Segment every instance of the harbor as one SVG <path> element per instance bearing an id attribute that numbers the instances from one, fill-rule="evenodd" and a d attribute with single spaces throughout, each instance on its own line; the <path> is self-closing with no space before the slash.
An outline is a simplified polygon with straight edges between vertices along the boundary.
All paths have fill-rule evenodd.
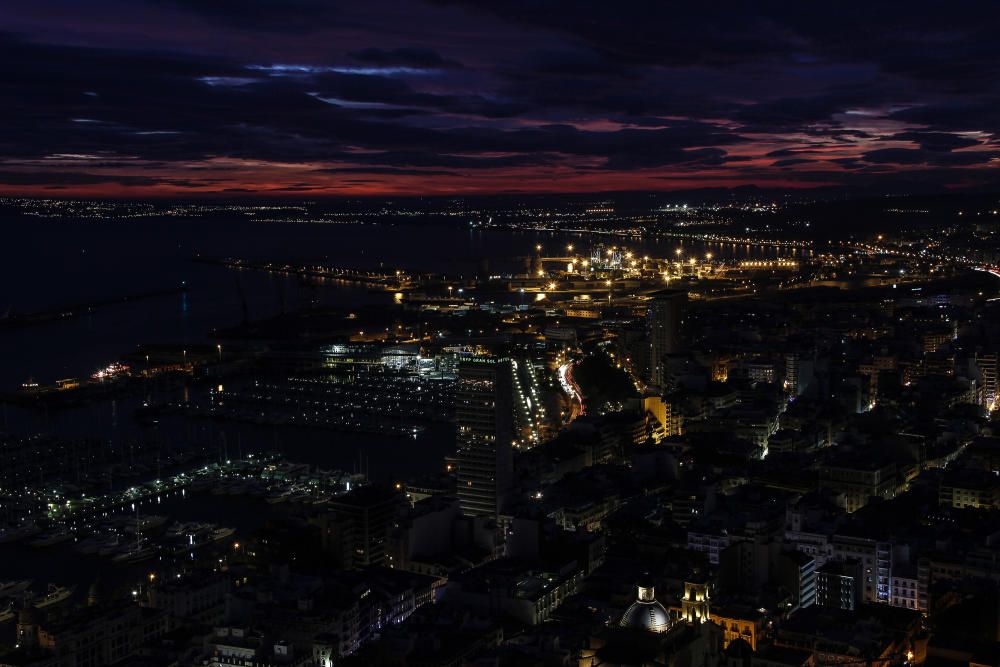
<path id="1" fill-rule="evenodd" d="M 46 512 L 18 524 L 0 527 L 0 559 L 4 564 L 0 582 L 0 628 L 10 627 L 22 606 L 53 611 L 73 601 L 83 602 L 89 582 L 111 591 L 126 592 L 154 572 L 179 571 L 209 566 L 239 548 L 269 521 L 290 519 L 303 522 L 324 512 L 328 501 L 366 484 L 365 475 L 324 469 L 271 457 L 205 465 L 187 472 L 133 486 L 117 493 L 78 499 L 52 496 Z M 74 562 L 73 568 L 57 567 L 57 563 Z"/>

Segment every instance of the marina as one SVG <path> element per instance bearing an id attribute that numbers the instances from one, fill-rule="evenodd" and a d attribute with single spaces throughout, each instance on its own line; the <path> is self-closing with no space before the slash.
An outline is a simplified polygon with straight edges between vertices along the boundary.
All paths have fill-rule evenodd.
<path id="1" fill-rule="evenodd" d="M 272 512 L 309 514 L 321 511 L 329 500 L 366 484 L 365 475 L 323 469 L 273 458 L 253 459 L 208 465 L 166 478 L 127 488 L 118 493 L 82 498 L 51 497 L 45 512 L 4 527 L 0 533 L 0 557 L 11 563 L 17 561 L 30 574 L 39 553 L 71 553 L 106 564 L 93 567 L 99 572 L 108 566 L 125 567 L 152 560 L 162 564 L 177 560 L 190 560 L 203 550 L 228 547 L 239 530 L 248 528 L 245 518 L 227 526 L 225 522 L 237 517 L 232 514 L 218 514 L 218 507 L 237 507 L 246 502 L 259 503 L 265 517 Z M 29 591 L 30 582 L 14 581 L 2 583 L 0 598 L 39 599 L 38 604 L 55 604 L 59 597 L 39 596 Z"/>
<path id="2" fill-rule="evenodd" d="M 30 607 L 40 610 L 44 610 L 64 602 L 72 596 L 76 587 L 64 587 L 50 584 L 43 593 L 36 593 L 30 588 L 32 584 L 31 580 L 9 581 L 0 584 L 0 625 L 14 620 L 22 607 Z"/>

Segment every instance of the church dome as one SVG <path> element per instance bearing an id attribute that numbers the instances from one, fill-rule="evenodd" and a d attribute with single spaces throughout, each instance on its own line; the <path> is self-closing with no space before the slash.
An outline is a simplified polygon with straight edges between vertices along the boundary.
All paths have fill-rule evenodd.
<path id="1" fill-rule="evenodd" d="M 620 627 L 660 633 L 668 630 L 671 624 L 669 615 L 663 605 L 656 601 L 654 588 L 650 585 L 639 584 L 637 600 L 626 610 L 620 622 Z"/>

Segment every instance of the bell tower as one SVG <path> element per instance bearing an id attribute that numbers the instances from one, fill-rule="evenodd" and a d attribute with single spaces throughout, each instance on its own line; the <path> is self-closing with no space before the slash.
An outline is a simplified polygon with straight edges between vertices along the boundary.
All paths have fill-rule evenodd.
<path id="1" fill-rule="evenodd" d="M 684 621 L 694 624 L 704 623 L 710 619 L 709 590 L 707 582 L 700 580 L 691 582 L 685 582 L 684 589 L 684 595 L 681 602 L 681 611 Z"/>

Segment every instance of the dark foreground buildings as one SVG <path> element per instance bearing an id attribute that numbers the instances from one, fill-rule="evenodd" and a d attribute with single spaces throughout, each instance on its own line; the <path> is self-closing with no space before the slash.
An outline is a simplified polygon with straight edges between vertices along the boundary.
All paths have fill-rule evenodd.
<path id="1" fill-rule="evenodd" d="M 341 419 L 414 447 L 411 424 L 449 421 L 456 429 L 455 451 L 431 474 L 379 481 L 280 460 L 242 460 L 214 451 L 178 475 L 153 477 L 109 494 L 106 472 L 131 474 L 121 447 L 11 437 L 4 443 L 1 554 L 64 549 L 69 563 L 102 564 L 108 593 L 82 598 L 90 580 L 73 590 L 0 578 L 1 665 L 240 665 L 450 665 L 476 667 L 517 665 L 763 667 L 843 665 L 969 667 L 1000 664 L 1000 427 L 996 415 L 1000 314 L 992 275 L 912 253 L 837 253 L 799 262 L 673 263 L 667 292 L 657 266 L 612 253 L 595 275 L 562 275 L 538 260 L 504 289 L 535 291 L 520 304 L 468 303 L 443 284 L 375 337 L 304 350 L 292 345 L 254 351 L 241 362 L 268 380 L 252 387 L 283 385 L 278 393 L 243 395 L 236 417 L 266 418 L 268 402 L 308 407 L 313 420 L 328 409 Z M 236 534 L 203 522 L 156 522 L 154 504 L 180 493 L 212 506 L 236 503 L 259 521 Z M 216 418 L 238 393 L 217 389 Z M 863 284 L 846 289 L 838 283 L 860 273 Z"/>

